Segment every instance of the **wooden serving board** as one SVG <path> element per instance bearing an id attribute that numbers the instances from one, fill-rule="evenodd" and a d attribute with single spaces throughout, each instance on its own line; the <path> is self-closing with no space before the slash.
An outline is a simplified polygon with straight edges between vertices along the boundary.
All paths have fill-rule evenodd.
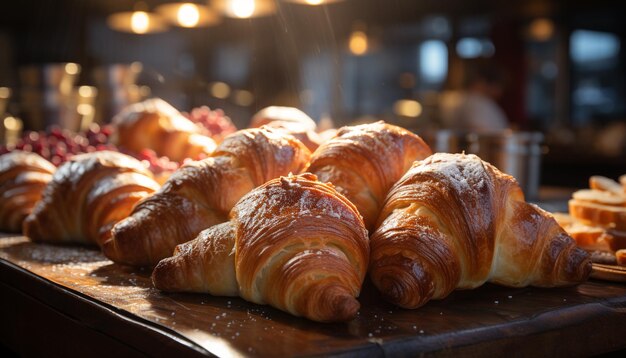
<path id="1" fill-rule="evenodd" d="M 322 324 L 291 316 L 270 307 L 254 305 L 238 298 L 213 297 L 199 294 L 163 294 L 152 287 L 149 271 L 136 270 L 112 263 L 95 249 L 34 244 L 23 237 L 3 235 L 0 239 L 0 288 L 4 287 L 8 297 L 29 297 L 16 303 L 2 296 L 1 315 L 5 317 L 3 334 L 10 334 L 9 324 L 29 330 L 43 323 L 35 321 L 21 322 L 18 313 L 12 312 L 31 300 L 57 307 L 64 315 L 101 335 L 114 337 L 109 345 L 93 349 L 101 354 L 118 346 L 131 346 L 136 352 L 152 355 L 178 350 L 193 355 L 244 356 L 309 356 L 313 355 L 380 356 L 414 356 L 419 354 L 462 355 L 592 355 L 626 348 L 626 285 L 593 280 L 575 287 L 551 289 L 526 288 L 513 289 L 489 285 L 470 291 L 457 291 L 444 300 L 432 302 L 417 310 L 403 310 L 383 302 L 376 290 L 366 283 L 360 298 L 362 307 L 356 320 L 342 324 Z M 28 337 L 32 345 L 41 344 L 41 337 Z M 133 327 L 141 329 L 142 334 L 133 336 L 131 332 Z"/>

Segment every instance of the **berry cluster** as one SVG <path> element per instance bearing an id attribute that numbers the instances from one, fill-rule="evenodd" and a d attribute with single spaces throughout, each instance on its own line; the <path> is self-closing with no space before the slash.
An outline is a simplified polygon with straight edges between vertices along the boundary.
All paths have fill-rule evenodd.
<path id="1" fill-rule="evenodd" d="M 126 153 L 132 155 L 143 163 L 147 167 L 157 176 L 163 173 L 172 172 L 176 170 L 180 167 L 179 163 L 175 161 L 171 161 L 168 157 L 164 156 L 159 157 L 156 152 L 150 149 L 145 149 L 138 153 Z"/>
<path id="2" fill-rule="evenodd" d="M 113 127 L 109 125 L 101 126 L 93 123 L 87 130 L 77 133 L 57 127 L 52 127 L 47 131 L 26 131 L 14 146 L 0 146 L 0 155 L 15 149 L 38 154 L 57 166 L 70 159 L 73 155 L 104 150 L 118 151 L 137 158 L 156 175 L 166 172 L 174 171 L 179 167 L 179 163 L 171 161 L 166 157 L 160 157 L 152 150 L 146 149 L 139 153 L 131 153 L 110 143 L 110 137 L 113 132 Z"/>
<path id="3" fill-rule="evenodd" d="M 190 113 L 183 112 L 183 115 L 195 123 L 200 125 L 206 129 L 211 137 L 219 141 L 226 136 L 236 131 L 237 130 L 231 120 L 221 109 L 213 110 L 206 106 L 194 108 Z"/>
<path id="4" fill-rule="evenodd" d="M 0 154 L 3 154 L 14 149 L 36 153 L 48 160 L 57 166 L 66 161 L 76 154 L 91 152 L 102 150 L 117 150 L 114 145 L 109 144 L 109 138 L 113 129 L 109 126 L 101 127 L 95 124 L 85 131 L 80 133 L 75 133 L 71 131 L 57 127 L 50 128 L 49 131 L 26 131 L 14 146 L 0 146 Z"/>

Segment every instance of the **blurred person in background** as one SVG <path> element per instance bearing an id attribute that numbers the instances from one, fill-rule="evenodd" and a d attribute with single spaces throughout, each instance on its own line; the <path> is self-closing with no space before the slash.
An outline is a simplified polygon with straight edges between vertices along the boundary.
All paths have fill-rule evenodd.
<path id="1" fill-rule="evenodd" d="M 503 131 L 509 127 L 509 123 L 504 112 L 497 102 L 503 94 L 505 86 L 505 77 L 503 71 L 493 63 L 468 63 L 465 69 L 462 89 L 442 92 L 440 103 L 440 113 L 441 123 L 445 128 L 459 131 L 477 133 L 495 133 Z"/>

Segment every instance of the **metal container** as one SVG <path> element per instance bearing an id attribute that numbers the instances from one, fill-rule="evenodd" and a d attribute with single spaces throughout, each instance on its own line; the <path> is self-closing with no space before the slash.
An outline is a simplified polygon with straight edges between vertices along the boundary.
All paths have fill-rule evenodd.
<path id="1" fill-rule="evenodd" d="M 111 118 L 128 105 L 142 100 L 141 89 L 136 83 L 138 77 L 143 69 L 142 63 L 134 62 L 130 64 L 113 64 L 99 67 L 95 69 L 93 74 L 99 94 L 96 103 L 96 114 L 95 121 L 101 123 L 106 123 L 110 122 Z"/>
<path id="2" fill-rule="evenodd" d="M 11 89 L 7 87 L 0 87 L 0 116 L 6 113 L 6 112 L 11 95 Z"/>
<path id="3" fill-rule="evenodd" d="M 472 134 L 468 135 L 468 140 L 471 144 L 468 152 L 478 155 L 482 159 L 492 164 L 502 171 L 515 177 L 523 190 L 527 200 L 534 200 L 538 199 L 540 180 L 541 162 L 541 158 L 544 151 L 543 143 L 544 135 L 538 132 L 520 132 L 507 131 L 497 134 Z"/>
<path id="4" fill-rule="evenodd" d="M 543 142 L 544 138 L 543 134 L 538 132 L 521 132 L 507 131 L 491 134 L 478 134 L 449 130 L 441 130 L 431 132 L 419 133 L 435 152 L 460 153 L 464 152 L 478 155 L 483 160 L 492 164 L 502 171 L 515 177 L 523 190 L 528 200 L 537 200 L 539 191 L 541 163 L 541 157 L 544 152 Z"/>
<path id="5" fill-rule="evenodd" d="M 23 66 L 19 70 L 20 85 L 22 89 L 36 90 L 51 90 L 66 94 L 70 93 L 81 71 L 80 65 L 73 63 L 48 63 L 50 64 Z"/>
<path id="6" fill-rule="evenodd" d="M 76 109 L 77 102 L 75 84 L 82 68 L 76 63 L 51 63 L 49 64 L 27 66 L 19 68 L 20 82 L 20 105 L 26 128 L 33 130 L 42 130 L 53 125 L 58 125 L 66 129 L 77 130 L 80 126 L 80 118 L 77 114 Z"/>

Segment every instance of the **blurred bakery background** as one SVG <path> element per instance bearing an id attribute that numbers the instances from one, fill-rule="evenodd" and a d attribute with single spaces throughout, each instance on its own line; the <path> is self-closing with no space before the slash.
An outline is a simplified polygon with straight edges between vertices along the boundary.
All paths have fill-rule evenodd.
<path id="1" fill-rule="evenodd" d="M 604 175 L 615 179 L 626 172 L 626 25 L 619 1 L 547 0 L 474 0 L 225 0 L 199 1 L 63 0 L 47 1 L 25 0 L 3 2 L 0 14 L 0 135 L 4 144 L 16 141 L 24 130 L 43 130 L 52 126 L 80 131 L 93 123 L 105 124 L 126 105 L 153 97 L 162 98 L 183 112 L 202 106 L 223 110 L 239 129 L 247 126 L 253 113 L 271 104 L 300 108 L 320 124 L 334 126 L 383 120 L 417 131 L 438 151 L 474 152 L 518 178 L 531 198 L 538 195 L 539 187 L 586 187 L 590 175 Z"/>

